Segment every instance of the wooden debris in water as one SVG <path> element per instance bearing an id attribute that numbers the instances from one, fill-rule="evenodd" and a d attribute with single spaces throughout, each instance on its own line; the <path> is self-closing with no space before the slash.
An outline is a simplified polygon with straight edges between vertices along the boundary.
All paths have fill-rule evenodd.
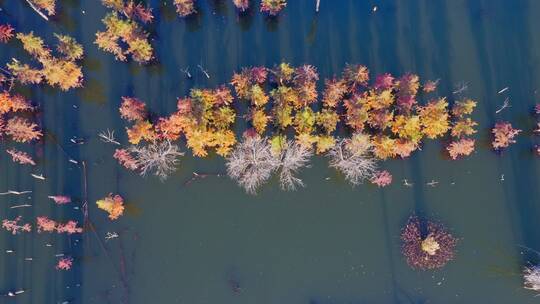
<path id="1" fill-rule="evenodd" d="M 22 208 L 26 207 L 30 207 L 33 205 L 27 204 L 23 204 L 21 205 L 16 205 L 9 208 L 11 209 Z"/>
<path id="2" fill-rule="evenodd" d="M 207 70 L 204 69 L 200 63 L 198 66 L 202 73 L 209 79 L 210 79 L 210 75 L 208 74 Z"/>
<path id="3" fill-rule="evenodd" d="M 16 195 L 20 195 L 30 193 L 33 191 L 19 191 L 7 190 L 9 191 L 0 193 L 0 195 L 10 195 L 8 194 Z"/>
<path id="4" fill-rule="evenodd" d="M 495 113 L 497 114 L 504 110 L 505 109 L 511 107 L 509 98 L 507 96 L 504 101 L 502 106 L 497 110 L 496 111 Z"/>
<path id="5" fill-rule="evenodd" d="M 439 182 L 434 180 L 431 181 L 425 184 L 428 186 L 433 187 L 434 187 L 439 184 Z"/>
<path id="6" fill-rule="evenodd" d="M 190 80 L 192 77 L 191 72 L 190 74 L 189 69 L 188 67 L 184 69 L 180 69 L 180 71 L 184 73 Z"/>
<path id="7" fill-rule="evenodd" d="M 41 180 L 45 180 L 46 179 L 41 173 L 40 175 L 34 174 L 30 174 L 33 178 Z"/>
<path id="8" fill-rule="evenodd" d="M 112 131 L 108 129 L 105 131 L 103 131 L 98 134 L 98 136 L 101 140 L 102 141 L 106 143 L 109 143 L 117 145 L 122 145 L 117 141 L 116 140 L 114 134 L 115 131 L 113 129 Z"/>

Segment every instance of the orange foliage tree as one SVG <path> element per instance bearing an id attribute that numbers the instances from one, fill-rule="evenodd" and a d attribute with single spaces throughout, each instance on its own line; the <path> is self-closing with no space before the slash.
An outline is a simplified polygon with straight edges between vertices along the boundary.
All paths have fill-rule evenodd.
<path id="1" fill-rule="evenodd" d="M 197 12 L 195 8 L 195 0 L 174 0 L 173 3 L 179 16 L 184 17 L 188 16 Z"/>
<path id="2" fill-rule="evenodd" d="M 114 11 L 108 13 L 102 21 L 106 27 L 106 31 L 97 31 L 95 43 L 101 49 L 114 55 L 117 60 L 126 61 L 129 55 L 135 61 L 142 64 L 146 63 L 153 59 L 153 49 L 148 39 L 149 35 L 138 22 L 139 21 L 145 24 L 152 22 L 153 16 L 150 8 L 146 7 L 139 3 L 135 4 L 133 0 L 102 0 L 102 4 Z"/>
<path id="3" fill-rule="evenodd" d="M 58 41 L 56 45 L 56 52 L 48 48 L 42 39 L 31 32 L 26 34 L 20 33 L 16 35 L 17 39 L 21 42 L 24 49 L 27 52 L 40 64 L 36 66 L 32 66 L 15 59 L 7 65 L 9 72 L 13 75 L 13 79 L 23 84 L 38 84 L 44 81 L 51 86 L 58 87 L 64 91 L 82 86 L 83 76 L 82 70 L 78 62 L 83 56 L 83 47 L 71 37 L 63 35 L 54 34 Z"/>
<path id="4" fill-rule="evenodd" d="M 260 9 L 260 11 L 266 13 L 271 16 L 276 16 L 280 13 L 282 9 L 284 9 L 287 4 L 287 0 L 261 0 Z"/>
<path id="5" fill-rule="evenodd" d="M 108 196 L 104 198 L 97 201 L 96 202 L 97 205 L 99 209 L 101 209 L 105 211 L 109 214 L 109 219 L 114 220 L 118 219 L 122 214 L 123 216 L 124 208 L 124 202 L 123 198 L 119 195 L 115 195 L 109 194 Z"/>

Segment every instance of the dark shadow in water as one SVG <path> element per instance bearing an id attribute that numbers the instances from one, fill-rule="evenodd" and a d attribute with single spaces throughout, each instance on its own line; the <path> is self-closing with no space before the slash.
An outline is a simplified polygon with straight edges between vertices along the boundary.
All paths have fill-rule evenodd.
<path id="1" fill-rule="evenodd" d="M 243 12 L 238 12 L 237 15 L 237 22 L 241 30 L 245 32 L 246 31 L 250 30 L 251 26 L 252 28 L 255 13 L 253 9 L 250 7 L 247 11 Z"/>
<path id="2" fill-rule="evenodd" d="M 278 29 L 280 20 L 280 16 L 279 15 L 277 16 L 265 16 L 264 18 L 264 22 L 266 29 L 270 32 L 276 32 Z"/>
<path id="3" fill-rule="evenodd" d="M 212 15 L 216 15 L 222 17 L 227 15 L 227 5 L 226 1 L 218 0 L 206 0 L 209 2 L 210 10 L 211 8 Z"/>
<path id="4" fill-rule="evenodd" d="M 204 16 L 205 12 L 199 8 L 197 8 L 197 13 L 189 15 L 189 16 L 183 18 L 186 24 L 186 30 L 190 32 L 194 32 L 200 30 L 202 27 L 203 20 L 205 19 Z"/>

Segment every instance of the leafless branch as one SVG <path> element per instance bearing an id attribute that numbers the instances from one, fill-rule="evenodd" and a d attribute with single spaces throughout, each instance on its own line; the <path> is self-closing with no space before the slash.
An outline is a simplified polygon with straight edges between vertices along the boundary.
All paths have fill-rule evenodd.
<path id="1" fill-rule="evenodd" d="M 452 93 L 455 94 L 460 94 L 464 92 L 468 89 L 468 87 L 467 83 L 463 82 L 462 82 L 458 84 L 456 88 Z"/>
<path id="2" fill-rule="evenodd" d="M 189 67 L 184 68 L 186 69 L 180 69 L 185 75 L 186 73 L 186 75 L 190 80 L 192 77 L 192 76 L 190 72 L 189 71 Z"/>
<path id="3" fill-rule="evenodd" d="M 116 131 L 112 130 L 111 132 L 108 128 L 106 131 L 103 131 L 100 133 L 98 135 L 101 140 L 106 143 L 111 143 L 117 145 L 121 145 L 119 142 L 115 140 L 114 132 Z"/>
<path id="4" fill-rule="evenodd" d="M 504 101 L 502 106 L 497 110 L 496 111 L 495 113 L 498 114 L 504 110 L 504 109 L 509 108 L 511 107 L 509 98 L 507 96 Z"/>
<path id="5" fill-rule="evenodd" d="M 204 69 L 200 63 L 198 66 L 202 73 L 209 79 L 210 79 L 210 75 L 208 74 L 207 70 Z"/>

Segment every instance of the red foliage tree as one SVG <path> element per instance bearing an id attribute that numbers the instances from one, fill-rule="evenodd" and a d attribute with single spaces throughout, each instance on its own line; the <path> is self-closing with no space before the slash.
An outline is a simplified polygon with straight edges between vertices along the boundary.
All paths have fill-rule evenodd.
<path id="1" fill-rule="evenodd" d="M 24 165 L 28 164 L 29 165 L 36 165 L 35 161 L 32 158 L 32 157 L 25 152 L 16 150 L 17 149 L 9 149 L 5 151 L 12 157 L 13 162 L 15 162 Z"/>
<path id="2" fill-rule="evenodd" d="M 23 217 L 19 216 L 13 220 L 4 219 L 2 222 L 2 228 L 3 228 L 10 232 L 14 235 L 18 234 L 21 232 L 30 232 L 31 230 L 31 225 L 28 223 L 20 225 L 19 222 L 22 218 Z"/>
<path id="3" fill-rule="evenodd" d="M 54 196 L 48 196 L 48 198 L 52 199 L 56 204 L 61 205 L 70 203 L 72 201 L 70 197 L 69 196 L 61 195 L 56 195 Z"/>
<path id="4" fill-rule="evenodd" d="M 0 25 L 0 42 L 5 43 L 7 43 L 14 35 L 14 28 L 9 24 L 2 24 L 4 25 Z"/>
<path id="5" fill-rule="evenodd" d="M 391 184 L 392 182 L 392 177 L 391 173 L 386 170 L 381 170 L 383 171 L 377 171 L 373 176 L 370 181 L 371 181 L 371 183 L 376 185 L 379 187 L 385 187 Z"/>
<path id="6" fill-rule="evenodd" d="M 8 135 L 11 136 L 13 140 L 24 143 L 39 139 L 42 135 L 41 131 L 36 124 L 24 118 L 18 117 L 13 117 L 7 121 L 4 132 Z"/>
<path id="7" fill-rule="evenodd" d="M 72 266 L 73 262 L 73 258 L 71 257 L 63 257 L 59 259 L 55 267 L 58 270 L 70 270 Z"/>
<path id="8" fill-rule="evenodd" d="M 452 142 L 447 146 L 447 150 L 449 153 L 450 157 L 454 160 L 458 159 L 461 156 L 467 156 L 471 154 L 475 149 L 475 141 L 474 139 L 466 138 L 462 138 Z"/>
<path id="9" fill-rule="evenodd" d="M 513 138 L 522 132 L 522 130 L 514 129 L 509 122 L 497 122 L 492 130 L 493 137 L 492 146 L 494 150 L 499 150 L 504 149 L 508 147 L 517 141 Z"/>
<path id="10" fill-rule="evenodd" d="M 140 121 L 145 119 L 147 115 L 146 107 L 145 103 L 136 98 L 132 97 L 122 97 L 121 105 L 119 109 L 121 117 L 129 121 Z"/>
<path id="11" fill-rule="evenodd" d="M 135 159 L 126 149 L 116 149 L 114 154 L 113 157 L 123 166 L 128 169 L 133 171 L 138 169 L 139 167 L 136 160 Z"/>

